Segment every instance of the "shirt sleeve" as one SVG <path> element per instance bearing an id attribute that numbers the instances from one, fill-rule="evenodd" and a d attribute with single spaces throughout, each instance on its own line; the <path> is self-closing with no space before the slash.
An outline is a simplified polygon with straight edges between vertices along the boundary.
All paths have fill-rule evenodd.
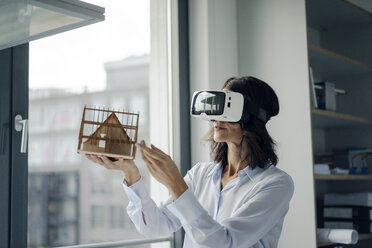
<path id="1" fill-rule="evenodd" d="M 201 205 L 190 190 L 185 191 L 177 200 L 167 206 L 172 213 L 179 218 L 188 236 L 192 239 L 195 244 L 211 247 L 226 247 L 241 248 L 250 247 L 257 243 L 264 235 L 270 231 L 287 212 L 289 207 L 289 203 L 294 191 L 293 181 L 289 177 L 289 180 L 277 181 L 264 186 L 258 193 L 248 200 L 230 217 L 219 223 L 212 218 Z"/>
<path id="2" fill-rule="evenodd" d="M 129 203 L 127 207 L 127 213 L 134 224 L 138 232 L 149 238 L 154 237 L 170 235 L 181 227 L 181 223 L 177 216 L 174 215 L 166 206 L 170 204 L 173 200 L 171 196 L 165 201 L 161 202 L 159 206 L 152 200 L 147 191 L 142 176 L 139 181 L 138 181 L 129 187 L 124 179 L 123 186 L 129 200 Z M 191 169 L 184 178 L 190 190 L 193 188 L 192 173 L 193 169 Z"/>

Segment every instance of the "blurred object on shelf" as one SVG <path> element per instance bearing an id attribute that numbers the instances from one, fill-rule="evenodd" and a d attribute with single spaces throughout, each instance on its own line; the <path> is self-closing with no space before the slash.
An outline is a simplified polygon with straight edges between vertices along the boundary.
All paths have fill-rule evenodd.
<path id="1" fill-rule="evenodd" d="M 350 174 L 368 174 L 368 165 L 367 160 L 368 156 L 372 155 L 372 150 L 368 150 L 365 148 L 362 148 L 358 149 L 352 150 L 349 156 L 350 166 Z"/>
<path id="2" fill-rule="evenodd" d="M 354 229 L 358 231 L 358 233 L 365 234 L 367 234 L 372 233 L 372 229 L 371 222 L 369 221 L 365 221 L 350 219 L 351 220 L 337 219 L 324 219 L 324 228 L 341 229 Z"/>
<path id="3" fill-rule="evenodd" d="M 346 175 L 350 174 L 350 170 L 349 169 L 345 169 L 337 168 L 338 167 L 331 169 L 331 174 L 337 174 Z"/>
<path id="4" fill-rule="evenodd" d="M 336 97 L 338 95 L 346 95 L 347 93 L 347 91 L 342 89 L 339 89 L 335 88 L 335 93 Z M 319 85 L 314 85 L 314 88 L 319 90 L 323 90 L 324 88 L 323 86 Z"/>
<path id="5" fill-rule="evenodd" d="M 330 242 L 342 244 L 356 244 L 358 241 L 358 233 L 356 230 L 352 229 L 337 229 L 321 228 L 317 228 L 317 238 L 318 242 Z"/>
<path id="6" fill-rule="evenodd" d="M 370 207 L 358 206 L 325 206 L 323 210 L 323 214 L 324 218 L 331 218 L 346 219 L 350 219 L 365 220 L 372 221 L 372 208 Z"/>
<path id="7" fill-rule="evenodd" d="M 322 221 L 324 228 L 347 229 L 356 229 L 360 233 L 372 233 L 372 223 L 371 219 L 372 213 L 372 192 L 356 192 L 354 193 L 341 194 L 339 193 L 328 193 L 324 194 L 324 201 Z"/>
<path id="8" fill-rule="evenodd" d="M 327 175 L 331 174 L 331 173 L 330 169 L 329 164 L 325 163 L 316 163 L 318 164 L 314 164 L 314 174 L 318 174 Z"/>
<path id="9" fill-rule="evenodd" d="M 333 153 L 331 152 L 325 152 L 323 153 L 318 153 L 314 154 L 314 163 L 316 164 L 320 164 L 325 163 L 329 165 L 331 169 L 332 167 L 333 169 L 333 160 L 334 162 Z"/>
<path id="10" fill-rule="evenodd" d="M 347 94 L 346 90 L 338 89 L 335 88 L 335 84 L 331 82 L 329 82 L 323 81 L 325 82 L 321 82 L 315 83 L 314 87 L 316 92 L 316 100 L 318 108 L 321 109 L 332 111 L 336 111 L 336 105 L 337 107 L 336 100 L 336 95 L 345 95 Z"/>
<path id="11" fill-rule="evenodd" d="M 327 206 L 359 206 L 372 207 L 372 193 L 370 192 L 358 192 L 354 193 L 348 193 L 344 194 L 332 193 L 326 193 L 324 196 L 324 205 Z"/>
<path id="12" fill-rule="evenodd" d="M 366 155 L 365 151 L 367 151 L 368 150 L 364 147 L 348 147 L 350 148 L 342 149 L 335 149 L 333 150 L 334 158 L 334 168 L 339 168 L 346 169 L 350 171 L 350 174 L 368 174 L 368 167 L 366 159 Z"/>
<path id="13" fill-rule="evenodd" d="M 312 104 L 314 108 L 318 108 L 318 106 L 316 94 L 314 78 L 313 73 L 312 67 L 309 67 L 310 84 L 311 88 L 310 91 L 311 89 L 311 98 Z"/>

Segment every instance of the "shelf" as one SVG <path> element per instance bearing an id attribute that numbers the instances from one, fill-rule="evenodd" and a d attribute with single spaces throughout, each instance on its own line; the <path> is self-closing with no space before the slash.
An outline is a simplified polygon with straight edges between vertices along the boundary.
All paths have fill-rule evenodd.
<path id="1" fill-rule="evenodd" d="M 346 114 L 339 113 L 331 111 L 324 110 L 318 109 L 312 109 L 312 126 L 316 128 L 342 127 L 359 126 L 367 126 L 371 125 L 372 127 L 372 119 L 365 118 Z"/>
<path id="2" fill-rule="evenodd" d="M 370 239 L 372 239 L 372 234 L 359 234 L 358 239 L 358 241 Z M 318 247 L 322 247 L 332 245 L 338 244 L 336 243 L 332 243 L 330 242 L 324 243 L 321 242 L 317 244 Z"/>
<path id="3" fill-rule="evenodd" d="M 309 51 L 309 61 L 314 73 L 324 79 L 331 80 L 341 78 L 347 76 L 358 76 L 367 74 L 372 73 L 372 65 L 367 64 L 351 58 L 342 55 L 323 48 L 321 48 L 311 44 L 308 45 Z"/>
<path id="4" fill-rule="evenodd" d="M 317 180 L 372 180 L 372 175 L 368 174 L 369 175 L 347 175 L 335 174 L 329 175 L 315 174 L 314 177 Z"/>
<path id="5" fill-rule="evenodd" d="M 350 154 L 356 155 L 361 154 L 370 154 L 372 153 L 372 149 L 366 149 L 362 150 L 349 150 Z M 314 157 L 319 157 L 332 156 L 335 154 L 332 152 L 325 152 L 321 153 L 318 153 L 314 154 Z"/>
<path id="6" fill-rule="evenodd" d="M 320 0 L 312 0 L 310 1 L 306 1 L 307 17 L 307 22 L 310 27 L 321 30 L 324 29 L 330 29 L 340 27 L 350 26 L 371 25 L 372 16 L 371 13 L 366 10 L 359 7 L 351 1 L 345 0 L 328 1 Z"/>

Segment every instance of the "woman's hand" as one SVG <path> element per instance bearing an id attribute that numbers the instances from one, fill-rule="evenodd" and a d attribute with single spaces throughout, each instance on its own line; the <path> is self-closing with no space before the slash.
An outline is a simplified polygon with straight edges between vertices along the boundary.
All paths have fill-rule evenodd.
<path id="1" fill-rule="evenodd" d="M 142 142 L 135 145 L 139 148 L 143 158 L 150 172 L 154 178 L 167 187 L 173 198 L 175 201 L 182 193 L 186 191 L 188 187 L 178 169 L 176 165 L 170 157 L 162 151 L 153 145 L 151 145 L 151 148 L 147 147 L 144 141 L 140 141 Z"/>
<path id="2" fill-rule="evenodd" d="M 140 174 L 138 169 L 133 160 L 129 160 L 121 158 L 115 161 L 112 161 L 105 156 L 100 156 L 88 154 L 84 155 L 90 160 L 96 163 L 101 165 L 107 169 L 112 170 L 119 170 L 123 172 L 124 173 L 124 177 L 126 181 L 129 186 L 133 184 L 139 180 L 140 178 Z"/>

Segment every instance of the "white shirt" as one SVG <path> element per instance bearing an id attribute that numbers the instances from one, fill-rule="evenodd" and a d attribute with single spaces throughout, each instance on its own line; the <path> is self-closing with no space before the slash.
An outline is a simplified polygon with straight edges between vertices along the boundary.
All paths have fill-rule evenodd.
<path id="1" fill-rule="evenodd" d="M 217 248 L 246 248 L 250 247 L 257 248 L 272 248 L 277 247 L 278 241 L 282 228 L 284 218 L 289 208 L 289 203 L 294 191 L 294 185 L 290 176 L 281 170 L 272 165 L 264 169 L 257 167 L 253 170 L 249 167 L 239 171 L 238 177 L 232 180 L 221 190 L 221 180 L 222 168 L 221 163 L 215 164 L 211 162 L 196 164 L 184 178 L 189 188 L 173 202 L 171 198 L 157 206 L 147 193 L 142 179 L 129 187 L 124 183 L 124 189 L 130 201 L 127 210 L 129 216 L 135 225 L 137 230 L 146 237 L 169 236 L 182 226 L 185 230 L 184 248 L 210 247 Z M 143 220 L 142 212 L 145 218 L 146 225 Z"/>

